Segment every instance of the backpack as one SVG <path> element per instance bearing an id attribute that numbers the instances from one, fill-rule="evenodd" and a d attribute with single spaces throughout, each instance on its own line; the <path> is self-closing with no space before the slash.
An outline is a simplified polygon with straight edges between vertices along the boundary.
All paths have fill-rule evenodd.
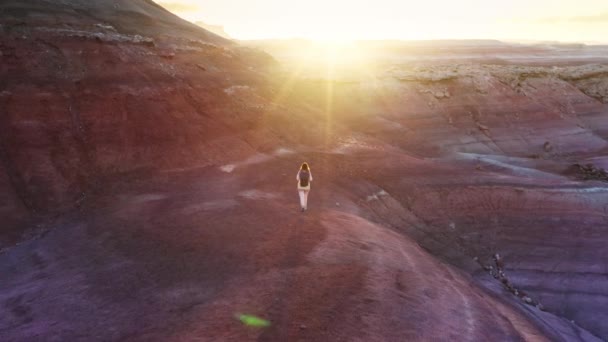
<path id="1" fill-rule="evenodd" d="M 310 174 L 308 171 L 302 170 L 301 170 L 299 175 L 300 179 L 300 186 L 303 187 L 307 187 L 309 184 Z"/>

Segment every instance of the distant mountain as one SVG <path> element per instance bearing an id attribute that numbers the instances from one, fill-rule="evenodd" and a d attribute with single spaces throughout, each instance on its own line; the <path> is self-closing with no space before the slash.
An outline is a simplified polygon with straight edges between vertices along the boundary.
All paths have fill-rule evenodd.
<path id="1" fill-rule="evenodd" d="M 196 21 L 195 24 L 215 34 L 227 39 L 233 39 L 225 31 L 223 26 L 219 25 L 211 25 L 207 24 L 204 22 L 200 21 Z"/>

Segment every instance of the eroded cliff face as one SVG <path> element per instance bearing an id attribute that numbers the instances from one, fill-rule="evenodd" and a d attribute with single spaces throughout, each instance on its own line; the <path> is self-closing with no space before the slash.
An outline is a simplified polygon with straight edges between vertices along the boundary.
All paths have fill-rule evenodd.
<path id="1" fill-rule="evenodd" d="M 551 339 L 590 340 L 607 337 L 608 282 L 606 276 L 608 231 L 607 184 L 572 173 L 573 163 L 607 169 L 608 112 L 607 97 L 608 67 L 604 64 L 527 66 L 481 60 L 476 64 L 454 62 L 405 65 L 359 78 L 344 80 L 309 79 L 294 72 L 282 73 L 273 59 L 259 51 L 245 48 L 184 22 L 149 1 L 106 1 L 5 1 L 0 4 L 0 230 L 0 270 L 11 278 L 0 285 L 3 301 L 2 330 L 10 340 L 50 333 L 72 340 L 86 331 L 100 331 L 98 339 L 235 338 L 335 340 L 360 336 L 376 339 L 407 335 L 411 339 L 435 338 L 436 326 L 452 331 L 454 340 L 473 334 L 478 339 Z M 298 210 L 290 195 L 296 167 L 304 158 L 313 164 L 315 180 L 310 216 L 298 221 L 290 215 Z M 269 331 L 252 331 L 229 323 L 235 311 L 258 310 L 276 323 Z M 112 308 L 97 315 L 78 315 L 92 304 Z M 79 288 L 74 301 L 59 299 L 70 288 Z M 73 315 L 55 310 L 65 304 L 78 308 Z M 502 257 L 500 271 L 492 257 L 497 253 Z M 362 310 L 370 315 L 343 321 L 339 317 L 357 317 Z M 133 275 L 115 279 L 116 270 Z M 434 314 L 442 304 L 449 310 Z M 216 317 L 201 324 L 200 317 Z"/>

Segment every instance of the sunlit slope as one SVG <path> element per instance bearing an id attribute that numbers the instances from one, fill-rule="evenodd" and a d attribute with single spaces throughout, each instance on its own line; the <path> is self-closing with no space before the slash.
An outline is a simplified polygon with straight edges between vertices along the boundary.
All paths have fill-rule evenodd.
<path id="1" fill-rule="evenodd" d="M 395 68 L 389 72 L 373 74 L 352 79 L 309 79 L 291 84 L 289 101 L 317 106 L 321 120 L 328 125 L 347 125 L 353 134 L 388 143 L 398 148 L 428 156 L 464 152 L 530 157 L 553 157 L 568 156 L 577 153 L 599 153 L 605 148 L 608 135 L 608 123 L 605 119 L 608 99 L 608 68 L 604 65 L 591 65 L 553 68 L 506 65 L 454 66 L 428 66 Z M 303 77 L 308 76 L 295 70 L 293 74 Z"/>
<path id="2" fill-rule="evenodd" d="M 114 1 L 3 1 L 0 5 L 0 49 L 2 62 L 0 66 L 0 133 L 1 187 L 0 210 L 8 219 L 6 230 L 26 226 L 33 215 L 66 210 L 85 200 L 93 188 L 103 183 L 104 178 L 134 170 L 181 167 L 185 165 L 209 165 L 229 154 L 245 156 L 255 152 L 256 142 L 245 143 L 247 133 L 261 115 L 259 105 L 260 97 L 252 95 L 250 100 L 234 93 L 260 84 L 264 77 L 256 68 L 264 70 L 273 60 L 263 53 L 242 49 L 230 42 L 182 20 L 149 1 L 118 2 Z"/>

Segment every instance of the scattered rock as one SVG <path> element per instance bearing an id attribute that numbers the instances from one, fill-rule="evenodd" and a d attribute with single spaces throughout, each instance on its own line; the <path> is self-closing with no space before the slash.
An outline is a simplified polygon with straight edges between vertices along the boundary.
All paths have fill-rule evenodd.
<path id="1" fill-rule="evenodd" d="M 572 166 L 571 169 L 578 177 L 584 180 L 598 180 L 608 182 L 608 172 L 602 168 L 599 168 L 591 164 L 582 165 L 577 163 Z"/>
<path id="2" fill-rule="evenodd" d="M 479 130 L 483 131 L 484 133 L 488 131 L 489 131 L 489 127 L 484 125 L 480 123 L 477 123 L 477 128 L 478 126 Z"/>
<path id="3" fill-rule="evenodd" d="M 109 31 L 117 32 L 115 28 L 111 25 L 98 23 L 99 24 L 95 24 L 94 26 L 101 29 Z"/>
<path id="4" fill-rule="evenodd" d="M 502 270 L 504 267 L 504 263 L 502 259 L 498 253 L 496 253 L 493 257 L 494 260 L 498 269 L 502 271 Z"/>
<path id="5" fill-rule="evenodd" d="M 35 29 L 37 31 L 60 36 L 80 39 L 85 40 L 94 40 L 99 42 L 112 43 L 126 43 L 139 44 L 151 47 L 155 46 L 155 40 L 152 38 L 142 36 L 137 34 L 131 35 L 119 33 L 114 30 L 107 29 L 107 32 L 94 32 L 90 31 L 60 28 L 39 27 Z"/>
<path id="6" fill-rule="evenodd" d="M 436 91 L 432 92 L 433 96 L 438 99 L 450 98 L 450 93 L 446 90 L 438 90 L 440 91 Z"/>
<path id="7" fill-rule="evenodd" d="M 307 326 L 303 324 L 301 326 L 300 324 L 300 329 L 305 330 L 303 329 L 307 329 Z"/>
<path id="8" fill-rule="evenodd" d="M 238 92 L 248 91 L 250 88 L 249 86 L 241 85 L 235 85 L 224 89 L 223 92 L 229 95 L 233 95 L 237 93 Z"/>
<path id="9" fill-rule="evenodd" d="M 549 141 L 546 141 L 543 146 L 544 151 L 547 152 L 551 152 L 553 149 L 553 147 Z"/>
<path id="10" fill-rule="evenodd" d="M 175 53 L 173 52 L 167 51 L 163 51 L 165 52 L 160 52 L 158 55 L 163 58 L 168 59 L 173 59 L 175 57 Z"/>
<path id="11" fill-rule="evenodd" d="M 515 287 L 509 280 L 507 276 L 504 271 L 504 261 L 498 253 L 493 255 L 493 259 L 496 266 L 496 271 L 494 271 L 492 266 L 484 266 L 484 269 L 489 270 L 491 275 L 502 283 L 505 288 L 514 295 L 520 298 L 524 302 L 529 305 L 533 305 L 542 310 L 543 307 L 540 303 L 536 302 L 523 291 Z"/>

